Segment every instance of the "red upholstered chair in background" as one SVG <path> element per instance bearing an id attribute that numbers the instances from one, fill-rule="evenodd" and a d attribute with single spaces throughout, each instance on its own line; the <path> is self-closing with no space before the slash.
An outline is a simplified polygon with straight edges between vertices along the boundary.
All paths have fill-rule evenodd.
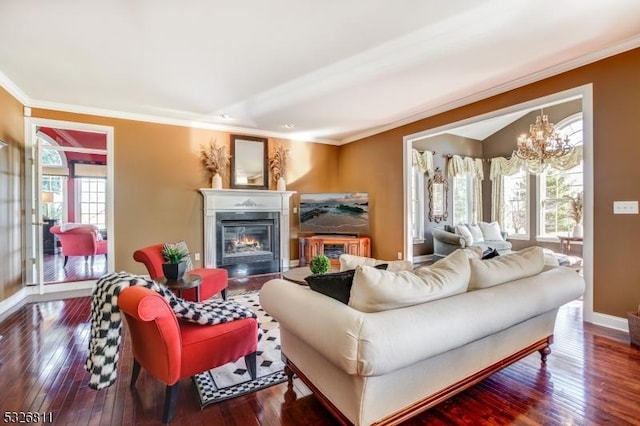
<path id="1" fill-rule="evenodd" d="M 251 378 L 256 379 L 256 355 L 258 336 L 258 326 L 256 318 L 247 318 L 214 325 L 202 325 L 179 321 L 165 299 L 154 291 L 141 286 L 134 286 L 123 289 L 118 297 L 118 304 L 125 317 L 130 333 L 134 363 L 130 387 L 134 386 L 142 367 L 150 374 L 166 384 L 163 420 L 166 424 L 171 420 L 177 398 L 179 380 L 237 360 L 244 357 Z"/>
<path id="2" fill-rule="evenodd" d="M 227 296 L 228 274 L 227 270 L 220 268 L 196 268 L 187 272 L 201 277 L 202 282 L 200 286 L 200 296 L 203 301 L 221 292 L 222 298 L 226 300 Z M 134 260 L 144 264 L 147 269 L 151 279 L 156 279 L 164 276 L 162 265 L 165 261 L 162 253 L 163 245 L 164 244 L 160 243 L 136 250 L 133 256 Z M 183 290 L 182 297 L 187 300 L 196 301 L 196 289 Z"/>
<path id="3" fill-rule="evenodd" d="M 53 226 L 50 230 L 51 233 L 57 236 L 61 244 L 62 253 L 65 257 L 63 267 L 67 265 L 69 256 L 84 256 L 86 262 L 91 255 L 91 265 L 93 265 L 95 255 L 103 254 L 107 257 L 107 246 L 108 244 L 106 240 L 98 239 L 99 232 L 93 225 L 71 224 L 66 224 L 59 226 Z"/>

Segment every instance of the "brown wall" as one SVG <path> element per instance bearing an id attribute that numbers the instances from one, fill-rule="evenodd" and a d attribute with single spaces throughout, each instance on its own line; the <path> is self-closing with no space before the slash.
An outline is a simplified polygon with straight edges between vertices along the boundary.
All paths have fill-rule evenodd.
<path id="1" fill-rule="evenodd" d="M 203 198 L 197 188 L 211 188 L 210 179 L 200 163 L 200 147 L 215 139 L 218 144 L 225 144 L 229 153 L 230 138 L 228 133 L 208 130 L 127 120 L 35 109 L 31 113 L 35 117 L 103 125 L 114 127 L 114 229 L 110 232 L 115 242 L 115 269 L 141 274 L 146 272 L 143 266 L 132 259 L 132 254 L 135 249 L 154 243 L 185 240 L 192 253 L 198 252 L 203 253 Z M 337 165 L 338 147 L 324 144 L 294 142 L 289 140 L 269 139 L 270 150 L 280 143 L 290 150 L 287 178 L 287 190 L 302 192 L 314 192 L 335 191 L 337 187 Z M 299 216 L 291 214 L 292 238 L 290 244 L 291 258 L 296 259 L 298 255 L 297 234 Z M 224 187 L 229 188 L 229 174 L 224 177 Z M 297 206 L 297 193 L 293 198 L 293 203 Z M 275 182 L 270 182 L 271 189 L 275 189 Z M 199 266 L 203 263 L 199 260 L 193 264 Z"/>
<path id="2" fill-rule="evenodd" d="M 403 186 L 402 175 L 402 146 L 403 136 L 416 133 L 587 84 L 593 83 L 594 149 L 594 292 L 594 311 L 623 317 L 640 303 L 640 263 L 636 261 L 637 238 L 640 234 L 640 215 L 612 215 L 613 200 L 640 200 L 640 190 L 636 182 L 640 181 L 640 168 L 638 162 L 640 151 L 637 134 L 637 123 L 640 112 L 640 49 L 635 49 L 499 95 L 354 142 L 344 147 L 340 155 L 340 166 L 350 172 L 340 172 L 340 186 L 350 187 L 367 180 L 365 175 L 372 178 L 366 189 L 379 204 L 388 205 L 386 212 L 376 213 L 377 217 L 384 215 L 384 221 L 376 220 L 372 224 L 374 256 L 389 258 L 403 246 L 402 203 Z"/>
<path id="3" fill-rule="evenodd" d="M 23 196 L 24 158 L 24 132 L 23 105 L 0 86 L 0 139 L 9 145 L 0 150 L 0 296 L 0 300 L 6 299 L 21 289 L 23 280 L 23 251 L 24 247 L 23 238 L 23 223 L 21 219 L 24 209 L 22 203 Z"/>

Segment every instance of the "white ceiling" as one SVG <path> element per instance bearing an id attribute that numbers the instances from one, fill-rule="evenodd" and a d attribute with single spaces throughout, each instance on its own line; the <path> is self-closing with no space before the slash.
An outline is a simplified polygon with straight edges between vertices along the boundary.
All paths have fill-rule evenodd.
<path id="1" fill-rule="evenodd" d="M 0 7 L 0 83 L 26 105 L 212 128 L 245 133 L 340 144 L 449 109 L 640 45 L 640 0 L 545 0 L 529 1 L 495 0 L 404 1 L 372 0 L 286 0 L 200 1 L 133 0 L 91 1 L 63 0 L 2 0 Z M 283 124 L 296 124 L 291 130 Z"/>

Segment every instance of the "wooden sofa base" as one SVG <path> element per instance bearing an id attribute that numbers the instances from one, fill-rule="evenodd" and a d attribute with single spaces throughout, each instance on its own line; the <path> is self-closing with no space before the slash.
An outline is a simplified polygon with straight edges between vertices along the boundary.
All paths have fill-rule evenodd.
<path id="1" fill-rule="evenodd" d="M 541 364 L 545 367 L 547 358 L 551 351 L 550 346 L 553 342 L 553 335 L 550 335 L 495 363 L 476 373 L 461 380 L 438 392 L 422 399 L 411 405 L 378 421 L 374 425 L 396 425 L 446 400 L 452 396 L 474 385 L 500 370 L 516 362 L 537 351 L 541 354 Z M 285 372 L 290 386 L 292 385 L 293 375 L 296 374 L 309 388 L 318 399 L 338 421 L 341 425 L 352 425 L 351 421 L 347 418 L 322 393 L 290 360 L 286 358 Z"/>

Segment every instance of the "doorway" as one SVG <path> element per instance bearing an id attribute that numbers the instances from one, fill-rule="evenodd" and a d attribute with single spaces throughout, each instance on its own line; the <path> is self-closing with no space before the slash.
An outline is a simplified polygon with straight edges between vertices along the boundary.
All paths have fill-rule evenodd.
<path id="1" fill-rule="evenodd" d="M 414 251 L 414 230 L 419 228 L 418 224 L 414 223 L 413 207 L 415 198 L 412 188 L 414 179 L 412 167 L 412 150 L 416 142 L 452 131 L 455 129 L 468 128 L 474 125 L 482 125 L 490 121 L 500 121 L 503 117 L 523 115 L 532 110 L 538 110 L 542 107 L 578 99 L 581 103 L 583 129 L 583 176 L 584 198 L 584 231 L 582 256 L 584 260 L 583 272 L 586 284 L 584 299 L 584 320 L 588 322 L 594 322 L 593 303 L 593 189 L 593 137 L 592 128 L 593 124 L 592 105 L 592 85 L 587 85 L 506 108 L 479 116 L 404 137 L 404 176 L 405 200 L 404 204 L 405 212 L 405 251 L 412 259 Z"/>
<path id="2" fill-rule="evenodd" d="M 95 281 L 101 276 L 113 270 L 113 256 L 108 256 L 113 249 L 113 128 L 109 127 L 41 119 L 27 118 L 26 185 L 27 215 L 30 220 L 27 224 L 27 285 L 37 287 L 40 293 L 92 288 Z"/>

